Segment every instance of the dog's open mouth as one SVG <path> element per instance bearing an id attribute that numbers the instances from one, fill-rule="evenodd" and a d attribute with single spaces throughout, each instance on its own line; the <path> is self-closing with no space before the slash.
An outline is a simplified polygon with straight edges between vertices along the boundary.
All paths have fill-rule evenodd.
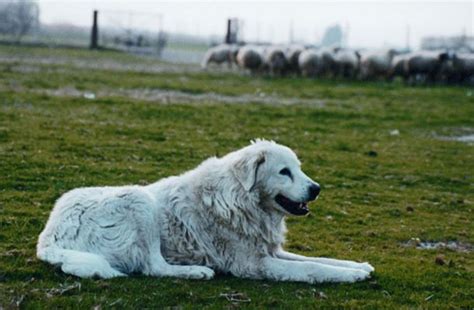
<path id="1" fill-rule="evenodd" d="M 279 194 L 275 197 L 275 201 L 281 206 L 288 212 L 293 215 L 306 215 L 309 211 L 309 209 L 307 205 L 307 202 L 296 202 L 280 194 Z"/>

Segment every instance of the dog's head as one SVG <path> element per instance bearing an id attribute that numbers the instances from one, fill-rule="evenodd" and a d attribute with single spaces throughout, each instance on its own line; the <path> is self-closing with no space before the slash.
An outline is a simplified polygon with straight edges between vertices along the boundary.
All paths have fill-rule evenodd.
<path id="1" fill-rule="evenodd" d="M 232 170 L 235 176 L 239 182 L 246 191 L 258 191 L 263 200 L 263 204 L 284 213 L 294 215 L 306 215 L 309 211 L 307 203 L 314 200 L 318 197 L 320 190 L 319 184 L 310 179 L 301 169 L 300 162 L 294 152 L 287 147 L 271 141 L 260 140 L 256 140 L 249 146 L 234 153 L 235 159 L 233 163 Z"/>

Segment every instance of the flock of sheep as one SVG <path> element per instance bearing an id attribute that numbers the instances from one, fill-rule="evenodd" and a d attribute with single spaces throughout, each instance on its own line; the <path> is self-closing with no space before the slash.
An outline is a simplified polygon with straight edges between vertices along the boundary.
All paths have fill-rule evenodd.
<path id="1" fill-rule="evenodd" d="M 261 73 L 274 76 L 293 75 L 316 78 L 344 78 L 366 80 L 392 80 L 396 77 L 401 77 L 406 83 L 429 83 L 474 84 L 474 53 L 457 53 L 446 51 L 418 51 L 407 53 L 401 53 L 392 49 L 384 50 L 357 50 L 342 48 L 307 48 L 298 45 L 284 46 L 234 45 L 222 44 L 211 48 L 207 51 L 201 64 L 203 68 L 207 68 L 212 64 L 222 65 L 227 64 L 230 68 L 234 63 L 240 68 L 255 74 Z"/>

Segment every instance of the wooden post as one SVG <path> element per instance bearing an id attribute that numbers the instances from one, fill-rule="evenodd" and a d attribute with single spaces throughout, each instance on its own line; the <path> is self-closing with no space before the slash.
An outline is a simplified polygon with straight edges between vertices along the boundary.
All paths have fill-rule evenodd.
<path id="1" fill-rule="evenodd" d="M 98 11 L 96 10 L 94 10 L 93 15 L 93 23 L 92 27 L 91 36 L 90 49 L 98 49 L 98 20 L 97 22 L 98 16 Z"/>

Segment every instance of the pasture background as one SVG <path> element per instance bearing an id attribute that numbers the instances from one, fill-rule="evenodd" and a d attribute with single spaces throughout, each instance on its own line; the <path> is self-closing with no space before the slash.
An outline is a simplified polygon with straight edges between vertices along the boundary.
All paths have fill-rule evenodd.
<path id="1" fill-rule="evenodd" d="M 18 306 L 26 308 L 67 307 L 77 308 L 104 307 L 249 307 L 304 308 L 308 307 L 429 308 L 474 308 L 474 263 L 472 251 L 460 252 L 445 249 L 421 250 L 404 244 L 412 238 L 431 241 L 456 241 L 469 245 L 473 243 L 474 163 L 473 145 L 439 138 L 474 132 L 474 92 L 472 88 L 439 86 L 410 88 L 400 84 L 324 81 L 292 78 L 272 79 L 218 71 L 202 72 L 193 65 L 174 65 L 118 53 L 54 49 L 0 47 L 0 307 Z M 308 284 L 245 280 L 221 274 L 209 282 L 151 278 L 138 275 L 123 279 L 82 281 L 35 259 L 35 245 L 55 200 L 66 191 L 79 186 L 144 184 L 191 169 L 209 156 L 220 155 L 244 146 L 254 137 L 273 139 L 294 149 L 302 161 L 304 170 L 322 185 L 321 199 L 311 205 L 310 216 L 288 218 L 287 249 L 308 256 L 326 256 L 370 262 L 377 269 L 371 280 L 355 284 Z M 225 297 L 239 292 L 241 301 L 231 302 Z M 434 263 L 438 255 L 444 255 L 444 265 Z"/>

